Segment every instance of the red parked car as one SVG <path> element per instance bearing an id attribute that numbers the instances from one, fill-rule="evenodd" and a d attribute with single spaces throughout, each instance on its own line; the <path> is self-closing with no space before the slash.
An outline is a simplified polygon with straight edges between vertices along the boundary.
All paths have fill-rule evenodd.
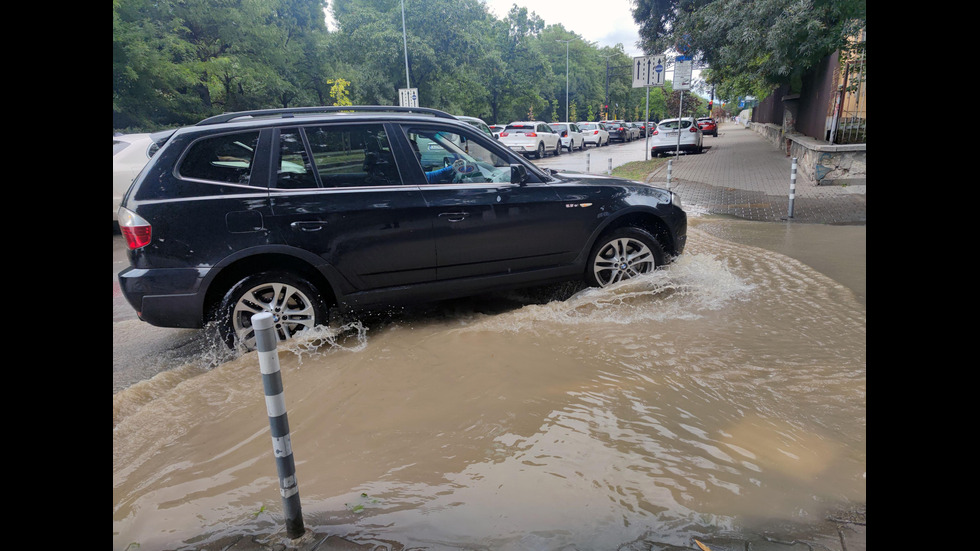
<path id="1" fill-rule="evenodd" d="M 718 136 L 718 127 L 716 122 L 713 118 L 707 117 L 697 118 L 697 124 L 699 128 L 701 128 L 703 134 L 706 135 Z"/>

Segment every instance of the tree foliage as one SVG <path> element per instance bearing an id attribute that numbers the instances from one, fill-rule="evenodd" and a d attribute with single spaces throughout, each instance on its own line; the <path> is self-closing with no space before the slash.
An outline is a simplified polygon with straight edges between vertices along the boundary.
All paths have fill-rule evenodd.
<path id="1" fill-rule="evenodd" d="M 848 39 L 866 24 L 866 0 L 634 0 L 633 15 L 640 27 L 641 40 L 646 51 L 664 52 L 669 50 L 682 51 L 688 47 L 697 60 L 709 67 L 703 75 L 708 83 L 715 85 L 719 97 L 730 100 L 747 95 L 765 97 L 778 86 L 789 83 L 793 89 L 800 85 L 802 75 L 835 50 L 849 48 Z"/>
<path id="2" fill-rule="evenodd" d="M 331 0 L 328 7 L 338 27 L 331 32 L 325 23 L 326 0 L 113 0 L 113 131 L 145 131 L 193 123 L 217 113 L 260 108 L 324 105 L 366 104 L 397 105 L 399 88 L 418 87 L 421 104 L 456 114 L 478 116 L 493 124 L 531 118 L 549 121 L 575 119 L 566 112 L 566 81 L 569 110 L 597 119 L 607 101 L 621 118 L 642 117 L 645 106 L 644 89 L 632 89 L 628 58 L 622 46 L 600 47 L 561 25 L 550 25 L 531 10 L 514 5 L 504 18 L 496 19 L 481 0 L 404 0 L 405 32 L 402 36 L 402 0 Z M 405 70 L 405 43 L 407 42 L 409 76 Z"/>

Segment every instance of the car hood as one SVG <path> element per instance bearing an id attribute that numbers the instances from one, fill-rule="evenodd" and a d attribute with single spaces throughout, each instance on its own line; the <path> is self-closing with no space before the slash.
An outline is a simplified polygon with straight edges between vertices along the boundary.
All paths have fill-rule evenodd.
<path id="1" fill-rule="evenodd" d="M 671 191 L 651 184 L 605 175 L 582 173 L 571 171 L 558 171 L 551 174 L 556 180 L 554 184 L 599 187 L 616 190 L 635 195 L 653 197 L 658 203 L 671 203 Z"/>

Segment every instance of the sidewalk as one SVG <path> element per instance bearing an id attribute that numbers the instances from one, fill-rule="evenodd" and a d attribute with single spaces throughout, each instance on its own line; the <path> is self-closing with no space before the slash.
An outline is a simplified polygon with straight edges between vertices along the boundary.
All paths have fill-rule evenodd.
<path id="1" fill-rule="evenodd" d="M 705 150 L 702 154 L 682 155 L 672 160 L 670 183 L 667 187 L 667 163 L 652 174 L 649 181 L 668 188 L 680 194 L 685 210 L 714 214 L 728 215 L 755 221 L 778 221 L 787 220 L 810 223 L 865 225 L 866 221 L 866 185 L 842 186 L 819 186 L 797 174 L 792 219 L 788 217 L 792 167 L 792 160 L 754 131 L 739 124 L 726 122 L 721 124 L 719 137 L 704 137 Z"/>

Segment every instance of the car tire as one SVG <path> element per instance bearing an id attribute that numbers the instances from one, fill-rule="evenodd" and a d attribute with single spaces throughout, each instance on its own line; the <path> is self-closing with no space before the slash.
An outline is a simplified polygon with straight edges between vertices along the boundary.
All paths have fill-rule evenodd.
<path id="1" fill-rule="evenodd" d="M 535 157 L 537 159 L 541 159 L 544 157 L 545 153 L 545 148 L 543 142 L 539 142 Z"/>
<path id="2" fill-rule="evenodd" d="M 231 287 L 220 303 L 216 318 L 221 337 L 231 349 L 241 345 L 248 350 L 255 349 L 255 336 L 251 326 L 251 316 L 263 312 L 272 313 L 275 317 L 275 329 L 281 342 L 304 330 L 328 323 L 328 310 L 315 286 L 304 278 L 282 271 L 267 271 L 247 276 Z"/>
<path id="3" fill-rule="evenodd" d="M 553 156 L 556 157 L 560 155 L 562 149 L 560 141 L 556 144 L 555 150 L 554 148 Z"/>
<path id="4" fill-rule="evenodd" d="M 590 286 L 603 287 L 650 272 L 665 264 L 666 259 L 662 246 L 650 233 L 640 228 L 631 226 L 617 229 L 600 237 L 589 255 L 585 277 L 586 281 Z"/>

